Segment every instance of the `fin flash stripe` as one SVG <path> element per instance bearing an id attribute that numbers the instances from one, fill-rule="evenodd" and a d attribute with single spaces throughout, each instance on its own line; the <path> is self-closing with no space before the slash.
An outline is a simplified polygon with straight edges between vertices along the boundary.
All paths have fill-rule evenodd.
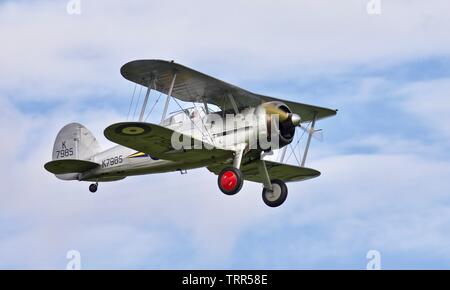
<path id="1" fill-rule="evenodd" d="M 147 154 L 143 152 L 136 152 L 136 153 L 129 155 L 128 158 L 133 158 L 146 157 L 150 157 L 149 154 Z"/>

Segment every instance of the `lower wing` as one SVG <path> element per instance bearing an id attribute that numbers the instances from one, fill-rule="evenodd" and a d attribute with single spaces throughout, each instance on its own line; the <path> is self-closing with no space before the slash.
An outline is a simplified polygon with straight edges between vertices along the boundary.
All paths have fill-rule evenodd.
<path id="1" fill-rule="evenodd" d="M 300 181 L 309 179 L 314 178 L 320 176 L 320 172 L 314 169 L 275 162 L 269 161 L 265 161 L 268 172 L 271 179 L 279 179 L 287 182 Z M 259 172 L 256 162 L 249 162 L 251 163 L 243 164 L 240 168 L 244 176 L 244 179 L 247 180 L 262 183 L 263 181 Z M 209 168 L 207 169 L 216 174 L 219 174 L 224 167 L 224 165 L 215 165 L 207 167 Z"/>

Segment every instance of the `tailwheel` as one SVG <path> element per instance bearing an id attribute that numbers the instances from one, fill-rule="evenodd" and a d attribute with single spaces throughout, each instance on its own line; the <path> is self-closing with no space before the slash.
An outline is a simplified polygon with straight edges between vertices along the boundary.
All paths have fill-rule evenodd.
<path id="1" fill-rule="evenodd" d="M 265 204 L 270 207 L 277 207 L 283 204 L 285 201 L 287 197 L 288 191 L 286 184 L 281 180 L 276 179 L 271 181 L 272 189 L 273 190 L 269 190 L 265 188 L 264 188 L 262 192 L 262 197 Z"/>
<path id="2" fill-rule="evenodd" d="M 96 192 L 98 188 L 98 184 L 96 183 L 92 183 L 94 184 L 90 184 L 89 189 L 89 190 L 91 193 L 95 193 Z"/>
<path id="3" fill-rule="evenodd" d="M 234 167 L 226 167 L 228 168 L 225 168 L 219 173 L 218 178 L 218 184 L 219 188 L 224 194 L 229 195 L 233 195 L 239 192 L 241 189 L 243 185 L 243 176 L 240 170 Z"/>

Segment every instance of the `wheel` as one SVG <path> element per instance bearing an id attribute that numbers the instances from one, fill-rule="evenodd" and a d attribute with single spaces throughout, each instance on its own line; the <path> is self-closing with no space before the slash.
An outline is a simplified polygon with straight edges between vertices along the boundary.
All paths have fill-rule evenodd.
<path id="1" fill-rule="evenodd" d="M 276 179 L 271 181 L 273 191 L 269 191 L 265 187 L 262 192 L 262 197 L 265 204 L 270 207 L 277 207 L 281 205 L 285 202 L 286 199 L 288 194 L 288 190 L 286 184 L 281 180 Z"/>
<path id="2" fill-rule="evenodd" d="M 89 189 L 90 192 L 94 193 L 96 192 L 98 187 L 97 184 L 93 183 L 94 184 L 90 184 Z"/>
<path id="3" fill-rule="evenodd" d="M 233 195 L 239 192 L 241 189 L 243 185 L 243 176 L 240 170 L 236 168 L 232 167 L 229 167 L 225 168 L 219 173 L 218 178 L 218 184 L 219 188 L 224 194 L 229 195 Z"/>

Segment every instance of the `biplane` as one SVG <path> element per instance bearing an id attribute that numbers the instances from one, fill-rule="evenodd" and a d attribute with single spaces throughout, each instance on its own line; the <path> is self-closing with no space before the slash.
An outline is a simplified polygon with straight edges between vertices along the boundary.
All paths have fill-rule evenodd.
<path id="1" fill-rule="evenodd" d="M 321 172 L 304 166 L 312 137 L 316 131 L 315 127 L 316 121 L 336 115 L 337 110 L 290 101 L 257 94 L 243 89 L 171 61 L 157 60 L 135 60 L 122 66 L 121 73 L 124 78 L 147 89 L 138 120 L 115 123 L 107 127 L 104 131 L 105 137 L 118 145 L 106 150 L 102 150 L 97 140 L 87 128 L 78 123 L 71 123 L 63 127 L 57 135 L 52 154 L 52 160 L 44 165 L 45 169 L 63 180 L 91 181 L 89 189 L 92 193 L 97 191 L 99 182 L 104 182 L 120 180 L 128 176 L 179 171 L 183 173 L 190 169 L 205 167 L 218 176 L 217 181 L 219 189 L 226 195 L 234 195 L 240 191 L 245 180 L 263 184 L 262 197 L 265 204 L 271 207 L 278 207 L 286 200 L 288 192 L 286 182 L 302 181 L 319 176 Z M 302 160 L 297 166 L 283 162 L 287 147 L 292 145 L 297 128 L 303 128 L 307 138 Z M 151 90 L 157 91 L 165 96 L 164 106 L 160 122 L 151 123 L 145 122 L 144 117 Z M 170 100 L 194 103 L 193 107 L 167 114 Z M 273 160 L 274 151 L 278 157 Z"/>

